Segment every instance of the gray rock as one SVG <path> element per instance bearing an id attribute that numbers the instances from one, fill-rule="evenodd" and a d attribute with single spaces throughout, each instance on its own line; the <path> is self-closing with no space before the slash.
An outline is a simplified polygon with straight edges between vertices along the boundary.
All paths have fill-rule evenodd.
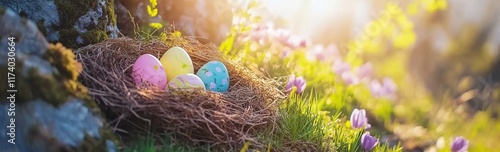
<path id="1" fill-rule="evenodd" d="M 114 8 L 113 1 L 101 0 L 81 0 L 77 1 L 59 0 L 18 0 L 14 1 L 0 1 L 0 6 L 6 7 L 11 9 L 18 14 L 27 18 L 35 22 L 38 27 L 46 37 L 49 42 L 61 42 L 62 44 L 71 48 L 75 48 L 99 42 L 105 39 L 118 37 L 118 29 L 116 26 L 116 18 L 114 12 Z"/>
<path id="2" fill-rule="evenodd" d="M 103 126 L 101 118 L 94 116 L 87 107 L 83 105 L 83 101 L 78 99 L 72 99 L 57 108 L 43 100 L 37 100 L 31 101 L 26 104 L 16 107 L 15 124 L 15 145 L 5 141 L 11 139 L 8 134 L 10 128 L 4 127 L 0 128 L 0 147 L 8 151 L 49 151 L 76 147 L 85 141 L 85 136 L 97 139 L 101 138 L 100 134 L 100 130 Z M 12 117 L 8 115 L 7 109 L 9 108 L 9 104 L 0 104 L 0 118 L 3 120 L 8 120 Z M 111 141 L 106 141 L 106 147 L 111 151 L 115 150 Z M 7 121 L 0 121 L 0 126 L 9 126 L 11 122 Z M 39 140 L 37 145 L 31 144 L 32 140 Z M 39 142 L 48 139 L 56 140 L 49 142 Z"/>
<path id="3" fill-rule="evenodd" d="M 0 2 L 0 5 L 3 5 L 9 7 L 17 12 L 22 15 L 28 16 L 31 19 L 35 21 L 43 21 L 43 26 L 47 31 L 47 39 L 50 41 L 56 41 L 59 39 L 59 35 L 58 31 L 55 31 L 54 27 L 60 24 L 58 11 L 54 1 L 39 1 L 32 4 L 33 0 L 19 0 L 15 1 L 4 1 Z M 30 11 L 35 10 L 37 11 Z"/>
<path id="4" fill-rule="evenodd" d="M 0 8 L 0 48 L 9 48 L 9 37 L 15 37 L 15 67 L 14 71 L 16 88 L 9 88 L 5 85 L 0 86 L 0 141 L 0 151 L 14 151 L 27 152 L 34 151 L 38 152 L 51 151 L 107 151 L 112 152 L 116 151 L 116 146 L 113 141 L 114 137 L 101 118 L 99 110 L 85 92 L 78 90 L 72 90 L 66 87 L 68 83 L 80 85 L 75 79 L 60 72 L 72 69 L 61 69 L 61 64 L 74 64 L 74 62 L 68 62 L 62 63 L 49 60 L 51 55 L 57 53 L 38 30 L 34 23 L 18 16 L 13 10 Z M 8 49 L 0 49 L 0 79 L 7 80 L 8 64 Z M 15 93 L 6 91 L 9 89 L 18 89 Z M 55 47 L 61 51 L 72 51 Z M 16 98 L 12 100 L 8 96 L 13 96 Z"/>
<path id="5" fill-rule="evenodd" d="M 7 48 L 7 41 L 8 37 L 16 37 L 16 46 L 17 52 L 22 51 L 23 54 L 34 55 L 40 56 L 44 54 L 46 49 L 49 45 L 47 41 L 41 33 L 37 29 L 36 25 L 26 19 L 20 17 L 14 12 L 8 9 L 0 9 L 0 20 L 3 22 L 0 22 L 0 33 L 3 33 L 0 37 L 2 48 Z M 0 60 L 0 63 L 5 64 L 6 60 Z"/>
<path id="6" fill-rule="evenodd" d="M 31 68 L 35 68 L 39 70 L 41 74 L 46 75 L 52 75 L 54 71 L 52 67 L 49 62 L 42 60 L 40 57 L 44 55 L 49 45 L 47 41 L 44 37 L 38 30 L 35 24 L 28 20 L 20 17 L 14 12 L 8 9 L 0 8 L 0 29 L 0 48 L 8 48 L 9 37 L 14 37 L 16 42 L 15 46 L 16 60 L 21 60 L 25 61 L 23 66 L 28 66 L 17 76 L 27 76 L 28 74 L 27 69 Z M 7 57 L 8 59 L 7 49 L 1 49 L 2 53 L 0 55 L 0 65 L 7 65 Z"/>

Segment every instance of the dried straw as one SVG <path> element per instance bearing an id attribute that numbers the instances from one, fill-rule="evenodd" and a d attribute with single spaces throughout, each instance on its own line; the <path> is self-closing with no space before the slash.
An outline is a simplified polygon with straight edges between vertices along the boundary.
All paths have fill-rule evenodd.
<path id="1" fill-rule="evenodd" d="M 277 103 L 283 96 L 282 92 L 276 88 L 276 82 L 255 73 L 236 62 L 228 60 L 214 47 L 209 45 L 204 45 L 192 39 L 173 36 L 169 36 L 166 41 L 155 40 L 151 41 L 142 41 L 126 38 L 110 39 L 100 43 L 81 48 L 75 51 L 78 61 L 82 63 L 83 69 L 80 79 L 84 85 L 88 87 L 89 93 L 107 115 L 110 124 L 116 132 L 152 132 L 156 134 L 167 132 L 173 133 L 177 139 L 196 144 L 210 144 L 225 150 L 241 148 L 244 143 L 250 141 L 254 147 L 265 146 L 255 140 L 255 135 L 277 120 Z M 131 68 L 138 57 L 143 54 L 149 53 L 159 58 L 172 46 L 179 46 L 185 49 L 193 61 L 195 72 L 207 62 L 215 60 L 223 62 L 226 66 L 230 75 L 230 86 L 228 92 L 222 93 L 201 90 L 168 92 L 163 90 L 134 85 L 131 75 Z"/>

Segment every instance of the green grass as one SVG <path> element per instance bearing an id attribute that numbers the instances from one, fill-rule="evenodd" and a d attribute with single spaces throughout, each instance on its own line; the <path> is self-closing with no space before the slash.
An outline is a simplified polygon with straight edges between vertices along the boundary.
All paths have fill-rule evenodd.
<path id="1" fill-rule="evenodd" d="M 280 128 L 286 136 L 293 140 L 302 140 L 311 141 L 321 146 L 321 141 L 325 133 L 323 131 L 323 116 L 313 111 L 313 106 L 317 99 L 311 95 L 305 99 L 303 99 L 293 94 L 292 95 L 289 100 L 285 102 L 281 111 L 281 118 L 279 124 Z"/>
<path id="2" fill-rule="evenodd" d="M 171 141 L 172 137 L 170 134 L 164 134 L 162 139 L 160 140 L 155 140 L 155 138 L 150 135 L 142 135 L 144 136 L 138 135 L 140 136 L 128 146 L 121 151 L 126 152 L 182 152 L 203 151 L 211 151 L 211 150 L 210 146 L 206 146 L 196 147 L 189 145 L 181 143 L 176 142 L 172 140 Z"/>
<path id="3" fill-rule="evenodd" d="M 267 132 L 262 136 L 262 140 L 269 142 L 271 146 L 275 149 L 284 149 L 291 147 L 295 144 L 303 144 L 312 145 L 316 149 L 322 149 L 324 143 L 325 131 L 323 127 L 325 127 L 324 122 L 324 116 L 315 111 L 312 103 L 316 102 L 316 98 L 312 95 L 305 97 L 296 94 L 292 94 L 288 100 L 285 100 L 280 110 L 280 114 L 278 124 L 276 124 L 276 128 L 269 132 Z"/>

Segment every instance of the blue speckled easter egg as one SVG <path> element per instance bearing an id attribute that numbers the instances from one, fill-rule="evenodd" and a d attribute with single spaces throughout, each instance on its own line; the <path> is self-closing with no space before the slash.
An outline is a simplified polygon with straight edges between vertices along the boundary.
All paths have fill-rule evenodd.
<path id="1" fill-rule="evenodd" d="M 197 71 L 196 75 L 202 80 L 204 84 L 206 89 L 218 92 L 225 92 L 228 90 L 229 86 L 229 75 L 227 69 L 223 63 L 219 61 L 210 61 L 204 65 Z"/>

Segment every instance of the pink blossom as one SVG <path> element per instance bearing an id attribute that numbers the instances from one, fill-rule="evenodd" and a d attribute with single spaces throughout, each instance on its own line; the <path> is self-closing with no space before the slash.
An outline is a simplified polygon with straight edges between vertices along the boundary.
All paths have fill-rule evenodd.
<path id="1" fill-rule="evenodd" d="M 287 47 L 288 48 L 284 48 L 281 55 L 281 58 L 288 58 L 286 57 L 290 56 L 290 54 L 294 51 L 292 50 L 291 49 Z"/>
<path id="2" fill-rule="evenodd" d="M 249 33 L 249 38 L 253 41 L 257 42 L 262 45 L 263 44 L 264 44 L 267 39 L 267 33 L 266 33 L 262 31 L 251 31 L 253 32 Z"/>
<path id="3" fill-rule="evenodd" d="M 336 46 L 337 45 L 331 44 L 326 47 L 326 48 L 322 45 L 316 45 L 311 48 L 311 50 L 310 48 L 306 54 L 307 59 L 311 61 L 315 61 L 317 60 L 322 62 L 325 61 L 330 61 L 330 62 L 339 57 L 340 55 Z"/>
<path id="4" fill-rule="evenodd" d="M 383 98 L 393 99 L 397 90 L 397 87 L 393 80 L 389 78 L 384 78 L 382 83 L 381 84 L 378 80 L 374 80 L 370 83 L 370 87 L 369 87 L 372 94 L 372 96 L 376 97 Z"/>
<path id="5" fill-rule="evenodd" d="M 302 37 L 298 36 L 292 36 L 290 32 L 290 31 L 282 29 L 278 29 L 274 31 L 269 31 L 274 34 L 272 34 L 274 39 L 281 44 L 286 47 L 288 47 L 293 50 L 295 50 L 299 48 L 303 48 L 308 46 L 308 40 Z"/>
<path id="6" fill-rule="evenodd" d="M 301 39 L 299 43 L 299 47 L 300 47 L 304 48 L 309 46 L 310 41 L 304 38 L 302 39 Z"/>
<path id="7" fill-rule="evenodd" d="M 271 23 L 266 23 L 268 24 L 260 25 L 253 25 L 254 27 L 248 33 L 244 34 L 246 37 L 253 41 L 255 41 L 262 45 L 264 45 L 269 39 L 273 39 L 284 46 L 287 47 L 291 48 L 293 50 L 300 48 L 307 47 L 309 43 L 307 39 L 297 36 L 292 36 L 288 30 L 280 29 L 274 29 L 274 25 Z"/>
<path id="8" fill-rule="evenodd" d="M 250 31 L 249 32 L 247 36 L 253 41 L 255 41 L 262 45 L 269 39 L 271 32 L 272 34 L 273 29 L 273 25 L 270 23 L 263 25 L 254 25 L 253 29 Z"/>
<path id="9" fill-rule="evenodd" d="M 274 36 L 274 39 L 282 44 L 287 44 L 290 38 L 290 32 L 286 30 L 282 29 L 277 29 L 279 30 L 274 31 L 273 38 Z"/>
<path id="10" fill-rule="evenodd" d="M 391 93 L 395 93 L 397 91 L 397 87 L 394 81 L 391 79 L 387 77 L 383 79 L 383 84 L 387 92 Z"/>
<path id="11" fill-rule="evenodd" d="M 304 38 L 297 36 L 293 36 L 289 38 L 288 41 L 287 41 L 282 45 L 284 45 L 292 49 L 293 50 L 297 50 L 295 49 L 307 47 L 308 43 L 308 41 Z"/>
<path id="12" fill-rule="evenodd" d="M 324 50 L 323 53 L 325 57 L 326 58 L 322 60 L 334 60 L 338 58 L 339 56 L 340 58 L 340 53 L 338 49 L 337 45 L 333 44 L 328 45 Z"/>
<path id="13" fill-rule="evenodd" d="M 342 75 L 342 73 L 350 71 L 350 67 L 351 68 L 349 63 L 344 62 L 340 59 L 338 59 L 334 61 L 332 68 L 335 74 L 340 75 Z"/>
<path id="14" fill-rule="evenodd" d="M 324 47 L 321 45 L 315 45 L 313 46 L 308 50 L 306 54 L 306 58 L 310 61 L 314 61 L 319 60 L 324 57 L 322 55 Z"/>
<path id="15" fill-rule="evenodd" d="M 350 85 L 355 85 L 359 84 L 360 81 L 358 77 L 350 72 L 345 72 L 341 74 L 341 78 L 342 78 L 345 84 Z"/>
<path id="16" fill-rule="evenodd" d="M 354 70 L 354 72 L 358 77 L 361 81 L 365 82 L 369 82 L 373 75 L 373 65 L 369 62 L 368 62 L 359 67 Z"/>
<path id="17" fill-rule="evenodd" d="M 371 92 L 372 96 L 377 97 L 383 96 L 383 87 L 381 83 L 377 80 L 372 80 L 372 82 L 370 84 L 369 88 Z"/>
<path id="18" fill-rule="evenodd" d="M 258 30 L 262 30 L 265 31 L 270 34 L 272 33 L 273 30 L 274 32 L 274 24 L 271 22 L 267 22 L 267 23 L 259 27 L 261 28 Z"/>

